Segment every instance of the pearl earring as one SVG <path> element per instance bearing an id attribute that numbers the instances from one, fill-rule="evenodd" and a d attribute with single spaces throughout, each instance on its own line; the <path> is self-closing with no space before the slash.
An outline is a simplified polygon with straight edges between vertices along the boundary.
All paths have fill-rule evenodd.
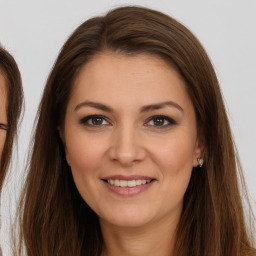
<path id="1" fill-rule="evenodd" d="M 198 158 L 197 160 L 200 167 L 202 167 L 204 163 L 204 159 L 202 158 Z"/>

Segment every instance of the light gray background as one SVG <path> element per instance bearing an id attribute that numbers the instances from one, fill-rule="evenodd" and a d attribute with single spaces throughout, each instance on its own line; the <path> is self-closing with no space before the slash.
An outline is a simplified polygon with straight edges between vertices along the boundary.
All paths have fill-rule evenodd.
<path id="1" fill-rule="evenodd" d="M 256 17 L 256 0 L 217 0 L 213 1 L 201 0 L 156 0 L 120 1 L 104 0 L 84 1 L 80 0 L 72 1 L 64 0 L 52 1 L 48 0 L 38 1 L 0 0 L 0 43 L 6 47 L 17 60 L 23 79 L 26 107 L 19 139 L 19 161 L 14 161 L 11 174 L 7 180 L 2 199 L 2 212 L 3 225 L 0 236 L 5 256 L 10 255 L 9 248 L 9 230 L 10 214 L 14 213 L 20 184 L 24 175 L 23 171 L 28 144 L 36 111 L 47 76 L 62 45 L 74 29 L 85 20 L 93 16 L 102 14 L 110 8 L 127 4 L 135 4 L 157 9 L 174 17 L 191 29 L 205 47 L 213 63 L 220 82 L 232 128 L 239 152 L 254 210 L 256 213 L 256 172 L 255 168 L 256 128 Z"/>

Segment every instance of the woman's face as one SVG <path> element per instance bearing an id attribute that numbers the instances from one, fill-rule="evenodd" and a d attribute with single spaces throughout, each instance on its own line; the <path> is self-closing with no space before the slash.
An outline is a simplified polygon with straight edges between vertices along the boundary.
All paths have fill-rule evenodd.
<path id="1" fill-rule="evenodd" d="M 2 153 L 6 138 L 6 131 L 3 129 L 2 124 L 6 125 L 7 123 L 7 111 L 6 106 L 7 108 L 7 99 L 6 86 L 6 82 L 3 76 L 0 73 L 0 161 L 1 159 Z"/>
<path id="2" fill-rule="evenodd" d="M 82 197 L 86 202 L 99 216 L 101 224 L 105 223 L 121 227 L 139 227 L 164 220 L 169 223 L 173 220 L 179 218 L 182 207 L 184 194 L 186 190 L 190 179 L 193 166 L 198 166 L 197 159 L 201 154 L 201 145 L 197 137 L 196 117 L 192 103 L 185 89 L 185 83 L 180 75 L 171 67 L 158 57 L 146 55 L 128 56 L 118 55 L 109 51 L 96 56 L 81 69 L 75 81 L 70 100 L 67 107 L 64 130 L 62 136 L 65 146 L 67 160 L 71 168 L 75 183 Z"/>

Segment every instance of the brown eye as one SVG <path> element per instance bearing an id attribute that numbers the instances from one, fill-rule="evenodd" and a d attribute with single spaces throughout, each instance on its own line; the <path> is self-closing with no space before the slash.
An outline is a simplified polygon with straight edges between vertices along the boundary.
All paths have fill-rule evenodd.
<path id="1" fill-rule="evenodd" d="M 110 124 L 106 119 L 106 117 L 99 115 L 91 115 L 89 116 L 88 116 L 84 118 L 79 121 L 80 123 L 86 126 L 105 126 Z"/>
<path id="2" fill-rule="evenodd" d="M 157 118 L 153 118 L 153 120 L 152 120 L 155 126 L 160 126 L 164 125 L 166 120 L 162 117 L 155 117 Z"/>
<path id="3" fill-rule="evenodd" d="M 104 120 L 103 118 L 98 117 L 95 117 L 91 118 L 91 123 L 94 125 L 102 125 Z"/>
<path id="4" fill-rule="evenodd" d="M 173 125 L 177 124 L 176 121 L 175 122 L 172 118 L 165 116 L 160 115 L 158 116 L 153 116 L 143 125 L 148 126 L 163 128 Z"/>

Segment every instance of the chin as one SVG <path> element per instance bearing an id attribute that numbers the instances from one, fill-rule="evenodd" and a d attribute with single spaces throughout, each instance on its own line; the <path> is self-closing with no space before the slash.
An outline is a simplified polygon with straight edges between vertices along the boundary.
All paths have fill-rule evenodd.
<path id="1" fill-rule="evenodd" d="M 143 213 L 142 211 L 138 212 L 137 211 L 135 212 L 130 212 L 124 213 L 124 212 L 114 215 L 116 214 L 111 214 L 108 216 L 104 215 L 106 216 L 99 217 L 101 223 L 102 222 L 106 222 L 114 226 L 122 228 L 137 228 L 142 227 L 146 225 L 151 222 L 153 218 L 147 214 Z"/>

